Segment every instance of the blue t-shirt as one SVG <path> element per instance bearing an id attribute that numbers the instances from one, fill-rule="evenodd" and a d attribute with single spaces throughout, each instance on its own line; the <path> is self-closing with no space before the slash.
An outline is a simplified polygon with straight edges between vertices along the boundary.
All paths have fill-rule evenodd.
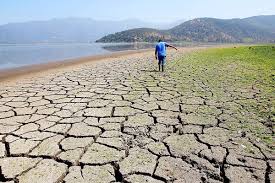
<path id="1" fill-rule="evenodd" d="M 158 54 L 158 56 L 166 56 L 166 43 L 164 42 L 159 42 L 156 46 L 156 50 Z"/>

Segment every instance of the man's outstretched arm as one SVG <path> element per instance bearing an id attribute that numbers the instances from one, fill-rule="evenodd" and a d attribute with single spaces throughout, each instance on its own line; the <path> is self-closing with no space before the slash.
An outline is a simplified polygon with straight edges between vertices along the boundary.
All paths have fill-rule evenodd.
<path id="1" fill-rule="evenodd" d="M 176 50 L 178 49 L 176 47 L 166 43 L 166 46 L 169 47 L 174 48 Z"/>
<path id="2" fill-rule="evenodd" d="M 157 61 L 158 57 L 158 55 L 157 57 L 158 53 L 157 48 L 155 48 L 155 57 Z"/>

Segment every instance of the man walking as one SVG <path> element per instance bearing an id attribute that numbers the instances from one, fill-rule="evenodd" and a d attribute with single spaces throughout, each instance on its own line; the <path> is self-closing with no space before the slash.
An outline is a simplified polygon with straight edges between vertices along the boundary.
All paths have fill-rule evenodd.
<path id="1" fill-rule="evenodd" d="M 158 59 L 159 71 L 160 71 L 162 67 L 162 73 L 164 70 L 164 66 L 166 63 L 166 47 L 170 47 L 176 49 L 177 51 L 177 48 L 173 46 L 168 44 L 160 39 L 158 44 L 156 45 L 155 52 L 155 56 L 157 61 Z"/>

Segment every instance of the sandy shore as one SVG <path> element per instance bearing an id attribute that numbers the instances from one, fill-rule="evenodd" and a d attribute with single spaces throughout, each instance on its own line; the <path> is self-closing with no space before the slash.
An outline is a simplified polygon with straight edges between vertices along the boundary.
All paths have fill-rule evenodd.
<path id="1" fill-rule="evenodd" d="M 137 50 L 121 51 L 108 54 L 84 57 L 74 59 L 70 59 L 39 64 L 30 65 L 21 67 L 2 70 L 0 70 L 0 83 L 7 83 L 12 84 L 26 78 L 31 77 L 47 75 L 47 74 L 66 71 L 79 67 L 83 66 L 83 64 L 95 64 L 101 62 L 108 62 L 113 61 L 116 59 L 131 59 L 137 57 L 141 58 L 147 56 L 151 56 L 154 60 L 154 49 L 144 49 L 142 50 Z M 209 48 L 209 46 L 204 47 L 190 47 L 178 48 L 178 52 L 182 53 L 194 50 L 201 49 Z"/>
<path id="2" fill-rule="evenodd" d="M 8 82 L 20 79 L 20 78 L 25 77 L 36 74 L 47 74 L 45 73 L 60 71 L 66 69 L 70 69 L 71 67 L 75 67 L 84 64 L 89 63 L 93 64 L 99 62 L 103 62 L 110 61 L 116 58 L 118 58 L 130 56 L 137 54 L 152 53 L 153 51 L 154 50 L 147 49 L 146 50 L 124 51 L 117 52 L 103 55 L 100 55 L 84 57 L 73 59 L 69 59 L 58 61 L 40 64 L 37 64 L 8 69 L 2 70 L 0 70 L 0 82 Z"/>

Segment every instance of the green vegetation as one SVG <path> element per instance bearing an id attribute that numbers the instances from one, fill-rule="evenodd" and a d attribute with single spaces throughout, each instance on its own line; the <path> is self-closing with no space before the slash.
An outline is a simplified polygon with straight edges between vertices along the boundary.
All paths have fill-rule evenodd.
<path id="1" fill-rule="evenodd" d="M 225 111 L 219 116 L 226 121 L 222 123 L 223 127 L 230 129 L 235 132 L 241 131 L 246 133 L 251 136 L 251 139 L 264 142 L 274 151 L 274 147 L 275 98 L 275 45 L 268 45 L 266 46 L 239 47 L 231 48 L 217 48 L 197 51 L 188 54 L 178 60 L 173 62 L 169 65 L 169 69 L 174 71 L 171 75 L 182 83 L 181 89 L 185 91 L 189 88 L 193 90 L 193 95 L 200 96 L 204 98 L 212 105 L 218 106 Z"/>
<path id="2" fill-rule="evenodd" d="M 113 34 L 108 35 L 104 37 L 97 41 L 98 42 L 108 42 L 106 43 L 113 42 L 154 42 L 160 39 L 161 38 L 166 37 L 164 38 L 169 38 L 169 35 L 163 31 L 158 30 L 154 29 L 144 28 L 140 28 L 138 29 L 134 29 Z"/>

